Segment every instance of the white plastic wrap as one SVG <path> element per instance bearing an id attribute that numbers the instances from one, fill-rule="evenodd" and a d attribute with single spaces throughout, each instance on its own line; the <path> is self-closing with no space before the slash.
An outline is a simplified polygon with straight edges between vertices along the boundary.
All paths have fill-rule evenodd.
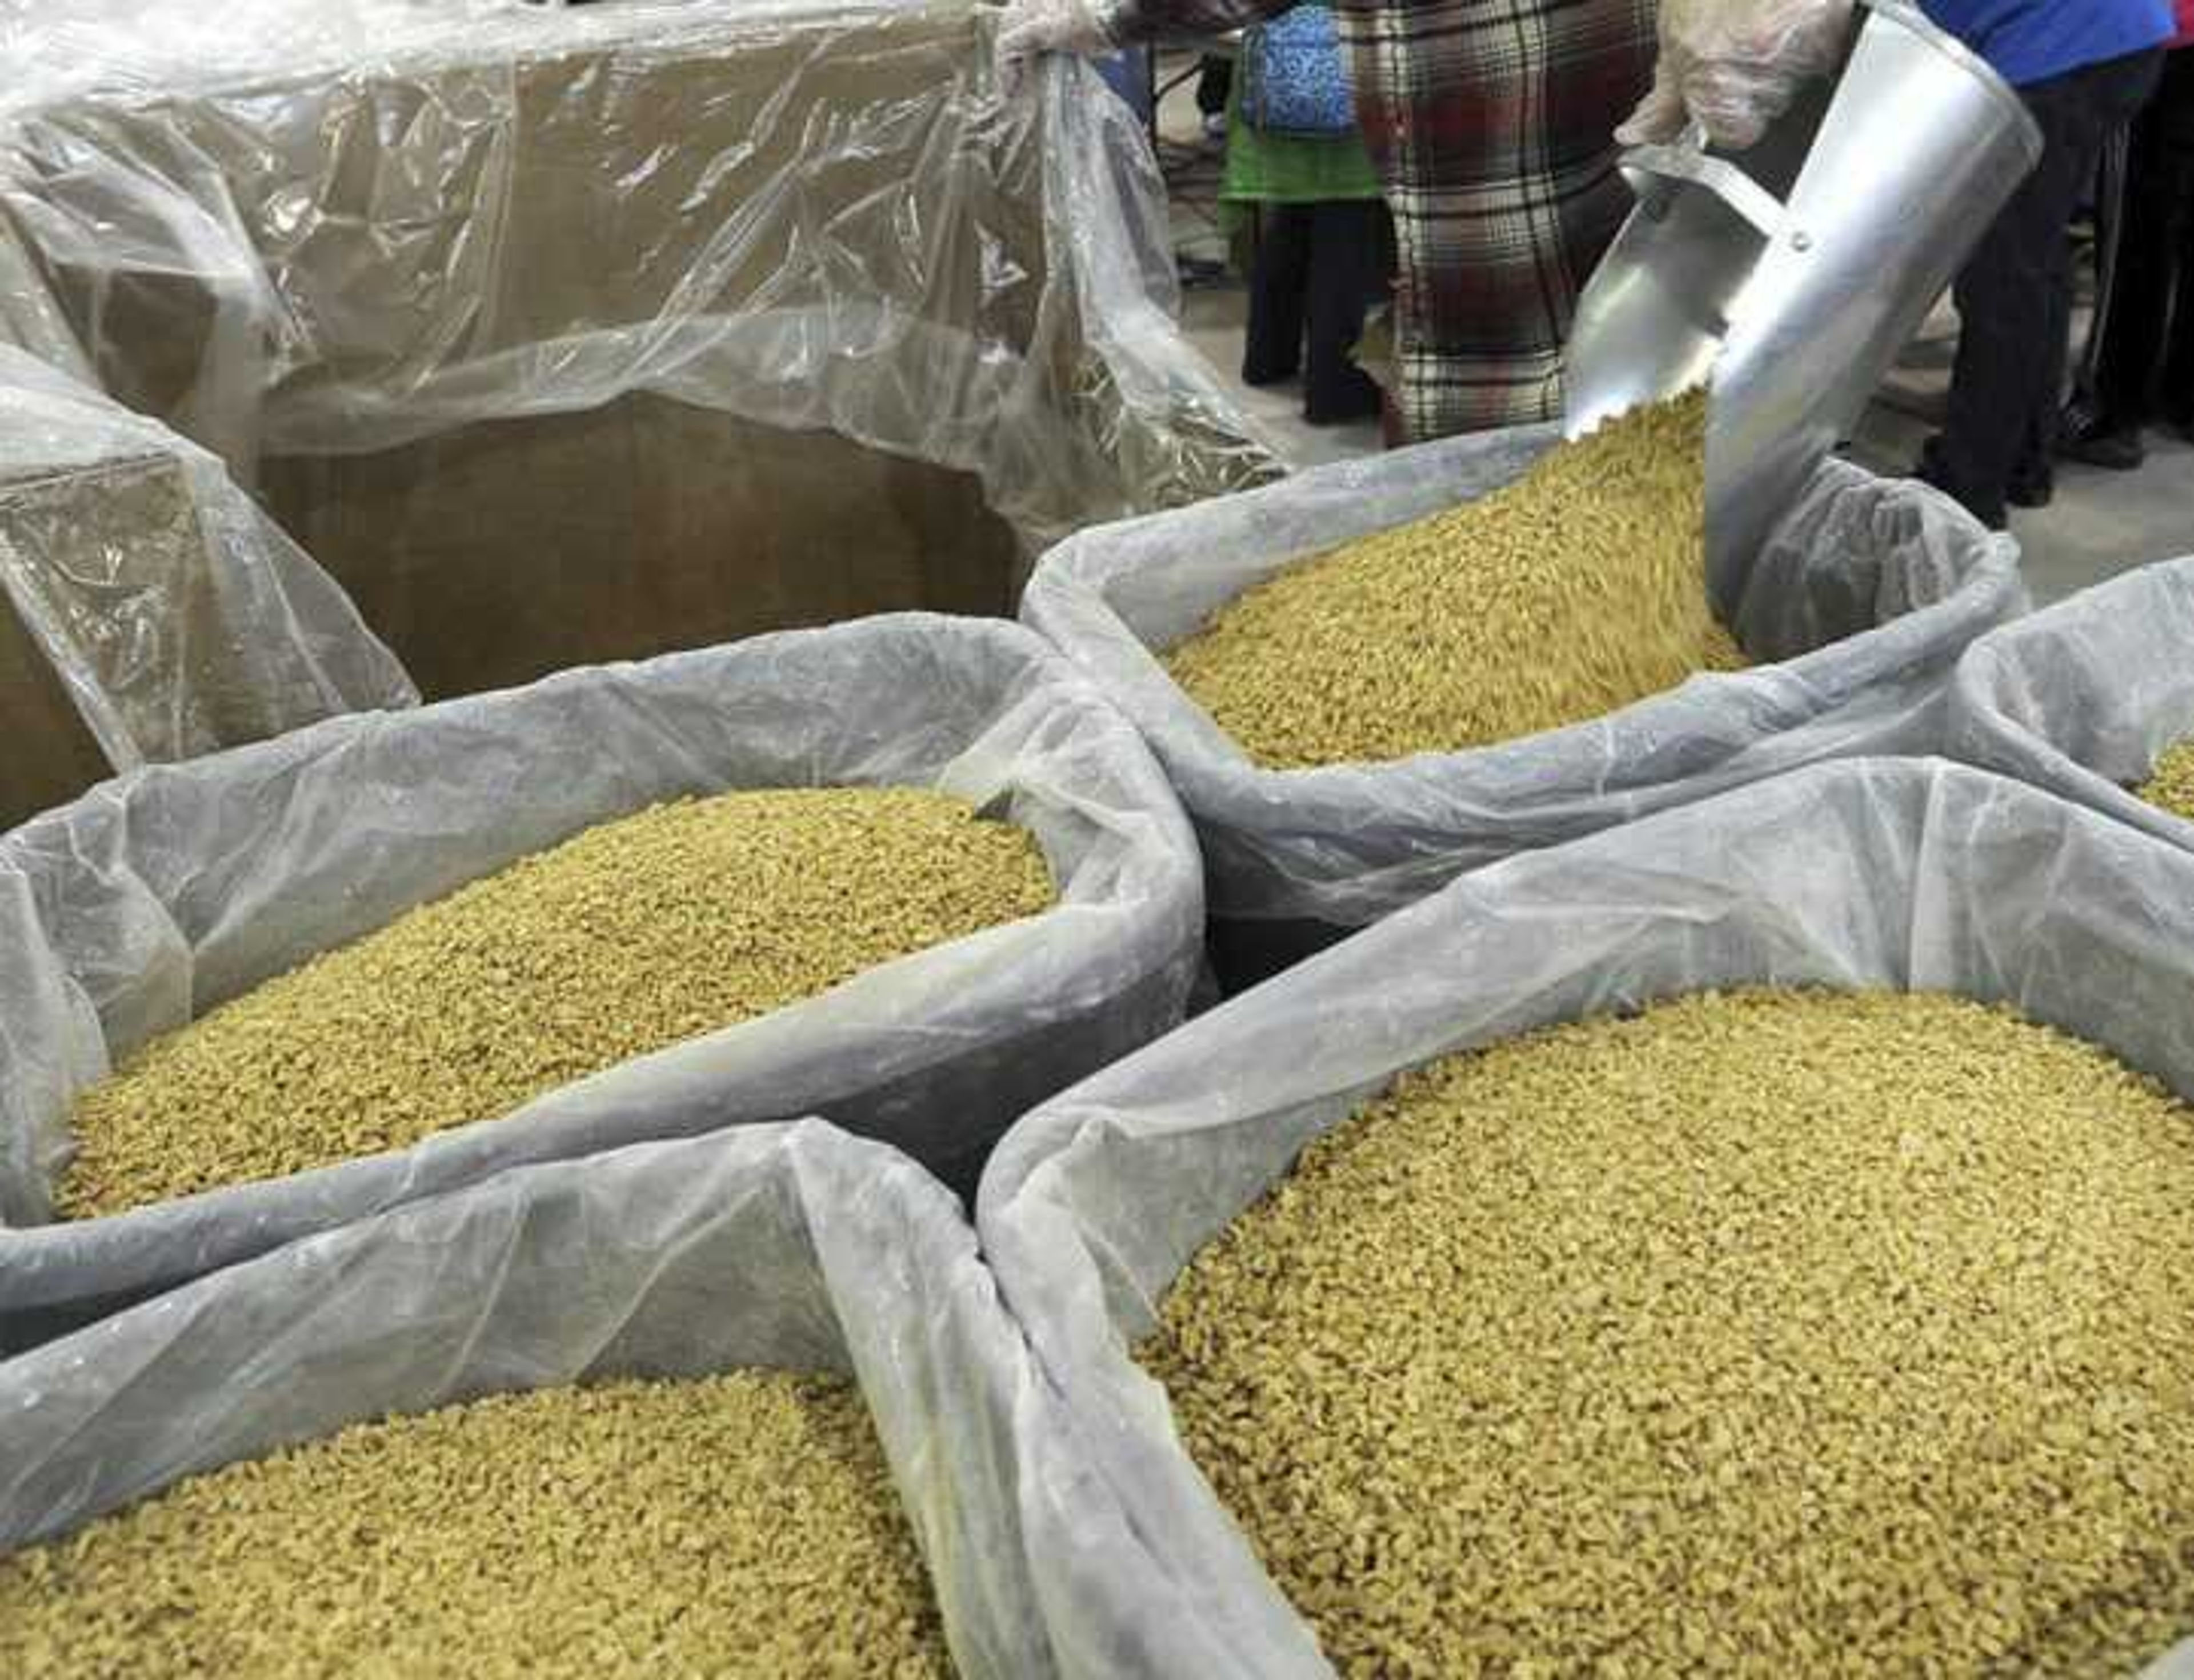
<path id="1" fill-rule="evenodd" d="M 365 628 L 345 594 L 256 507 L 205 452 L 24 353 L 0 345 L 0 610 L 14 622 L 0 629 L 0 685 L 14 738 L 0 779 L 0 826 L 78 791 L 108 770 L 190 757 L 352 711 L 412 705 L 418 696 L 395 658 Z"/>
<path id="2" fill-rule="evenodd" d="M 1071 1559 L 1083 1601 L 1118 1607 L 1058 1642 L 1065 1673 L 1256 1680 L 1331 1676 L 1313 1641 L 1179 1443 L 1164 1392 L 1132 1361 L 1128 1347 L 1154 1327 L 1156 1304 L 1196 1251 L 1289 1172 L 1298 1154 L 1404 1070 L 1546 1025 L 1704 988 L 1751 983 L 1944 989 L 2016 1004 L 2194 1095 L 2194 860 L 2095 814 L 2009 780 L 1934 760 L 1869 760 L 1822 765 L 1480 872 L 1190 1025 L 1043 1106 L 998 1148 L 981 1187 L 978 1228 L 1004 1297 L 1092 1453 L 1111 1521 L 1102 1547 L 1069 1521 L 1032 1519 L 1028 1539 L 1037 1577 Z"/>
<path id="3" fill-rule="evenodd" d="M 1961 662 L 1953 683 L 1950 752 L 1962 760 L 2010 775 L 2085 804 L 2194 852 L 2194 824 L 2138 798 L 2128 788 L 2145 780 L 2162 751 L 2194 733 L 2194 557 L 2147 567 L 2087 590 L 1978 641 Z"/>
<path id="4" fill-rule="evenodd" d="M 325 1234 L 209 1278 L 0 1366 L 0 1552 L 57 1536 L 188 1476 L 388 1414 L 421 1412 L 492 1392 L 627 1377 L 681 1378 L 749 1366 L 828 1371 L 857 1378 L 921 1548 L 962 1680 L 1041 1680 L 1053 1671 L 1019 1538 L 1015 1418 L 1042 1405 L 1023 1343 L 1002 1312 L 964 1219 L 948 1194 L 896 1153 L 812 1121 L 626 1149 L 581 1161 L 517 1170 L 481 1185 Z"/>
<path id="5" fill-rule="evenodd" d="M 813 1113 L 895 1144 L 968 1194 L 995 1138 L 1032 1104 L 1178 1022 L 1199 956 L 1203 908 L 1193 839 L 1157 767 L 1127 723 L 1028 632 L 1007 624 L 908 614 L 554 678 L 530 688 L 398 713 L 345 717 L 273 743 L 122 779 L 0 839 L 0 1349 L 26 1344 L 127 1301 L 310 1233 L 472 1182 L 505 1166 Z M 802 785 L 914 785 L 958 794 L 1031 830 L 1048 855 L 1062 901 L 1051 911 L 883 964 L 818 997 L 642 1057 L 410 1148 L 96 1218 L 49 1225 L 51 1187 L 67 1155 L 72 1096 L 138 1045 L 313 955 L 583 828 L 684 793 Z"/>
<path id="6" fill-rule="evenodd" d="M 1092 521 L 1175 503 L 1272 477 L 1277 468 L 1203 360 L 1179 336 L 1163 190 L 1135 119 L 1086 66 L 1055 61 L 1005 98 L 993 72 L 990 23 L 971 0 L 804 0 L 560 8 L 480 0 L 244 0 L 220 9 L 149 0 L 140 5 L 70 3 L 17 19 L 0 97 L 0 322 L 48 354 L 78 358 L 125 400 L 166 417 L 244 469 L 263 456 L 359 455 L 480 423 L 594 409 L 640 392 L 791 430 L 827 429 L 874 449 L 977 475 L 989 506 L 1034 546 Z"/>
<path id="7" fill-rule="evenodd" d="M 1942 696 L 1956 659 L 1975 636 L 2025 609 L 2017 550 L 1931 491 L 1831 462 L 1758 557 L 1737 595 L 1732 626 L 1759 666 L 1740 674 L 1705 676 L 1601 719 L 1479 751 L 1296 771 L 1261 770 L 1172 680 L 1156 655 L 1198 630 L 1224 603 L 1307 555 L 1484 494 L 1519 475 L 1556 438 L 1548 428 L 1447 440 L 1312 472 L 1245 496 L 1083 533 L 1046 555 L 1024 599 L 1022 617 L 1090 672 L 1150 739 L 1199 830 L 1221 969 L 1254 976 L 1403 907 L 1469 870 L 1824 758 L 1938 749 Z"/>

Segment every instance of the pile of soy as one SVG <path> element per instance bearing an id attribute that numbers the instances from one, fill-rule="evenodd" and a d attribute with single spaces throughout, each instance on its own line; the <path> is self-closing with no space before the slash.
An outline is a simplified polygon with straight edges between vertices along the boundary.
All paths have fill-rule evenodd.
<path id="1" fill-rule="evenodd" d="M 859 1394 L 836 1379 L 740 1372 L 704 1380 L 547 1389 L 356 1426 L 326 1439 L 197 1476 L 61 1540 L 0 1560 L 0 1674 L 289 1680 L 373 1673 L 419 1680 L 677 1675 L 948 1677 L 953 1671 L 922 1565 Z"/>
<path id="2" fill-rule="evenodd" d="M 2137 790 L 2138 797 L 2169 813 L 2194 821 L 2194 736 L 2190 736 L 2168 749 L 2159 758 L 2148 781 Z"/>
<path id="3" fill-rule="evenodd" d="M 535 1096 L 626 1060 L 816 995 L 882 962 L 1046 909 L 1056 896 L 1043 854 L 1025 831 L 979 817 L 966 802 L 923 791 L 837 789 L 747 791 L 668 803 L 593 829 L 409 913 L 367 938 L 322 956 L 153 1042 L 75 1104 L 76 1154 L 56 1196 L 63 1217 L 106 1214 L 236 1182 L 267 1178 L 412 1144 L 439 1131 L 503 1114 Z"/>
<path id="4" fill-rule="evenodd" d="M 1171 650 L 1164 660 L 1173 678 L 1261 766 L 1282 770 L 1479 747 L 1591 719 L 1674 687 L 1699 671 L 1741 669 L 1746 659 L 1709 604 L 1704 562 L 1704 394 L 1636 410 L 1548 454 L 1514 485 L 1439 515 L 1360 539 L 1290 567 L 1231 601 L 1203 630 Z"/>
<path id="5" fill-rule="evenodd" d="M 1938 995 L 1754 992 L 1709 995 L 1541 1033 L 1421 1069 L 1307 1151 L 1295 1172 L 1206 1246 L 1174 1286 L 1141 1359 L 1168 1389 L 1187 1447 L 1344 1675 L 1449 1677 L 1481 1673 L 2100 1674 L 2132 1672 L 2194 1626 L 2194 1111 L 2101 1051 L 2003 1011 Z"/>

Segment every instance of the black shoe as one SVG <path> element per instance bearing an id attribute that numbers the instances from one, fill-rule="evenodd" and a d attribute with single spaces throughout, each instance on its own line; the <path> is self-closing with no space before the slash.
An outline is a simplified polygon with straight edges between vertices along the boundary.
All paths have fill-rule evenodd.
<path id="1" fill-rule="evenodd" d="M 1995 532 L 2007 530 L 2008 520 L 2002 506 L 1988 509 L 1975 507 L 1956 486 L 1944 461 L 1942 439 L 1938 436 L 1928 439 L 1910 475 L 1957 503 L 1986 528 Z"/>
<path id="2" fill-rule="evenodd" d="M 1284 383 L 1296 377 L 1300 371 L 1300 363 L 1284 365 L 1245 362 L 1242 370 L 1242 379 L 1244 385 L 1255 388 L 1262 388 Z"/>
<path id="3" fill-rule="evenodd" d="M 2086 436 L 2069 437 L 2060 444 L 2059 452 L 2061 458 L 2106 470 L 2120 472 L 2137 471 L 2145 464 L 2146 451 L 2139 432 L 2128 429 L 2098 433 Z"/>
<path id="4" fill-rule="evenodd" d="M 1307 402 L 1304 412 L 1305 423 L 1315 428 L 1335 426 L 1375 418 L 1384 411 L 1383 392 L 1367 376 L 1353 388 L 1317 402 Z"/>
<path id="5" fill-rule="evenodd" d="M 2030 472 L 2015 478 L 2007 489 L 2006 500 L 2011 506 L 2025 509 L 2047 509 L 2054 502 L 2054 475 L 2044 469 L 2039 472 Z"/>
<path id="6" fill-rule="evenodd" d="M 2057 453 L 2061 458 L 2112 471 L 2136 471 L 2145 463 L 2145 453 L 2138 425 L 2123 424 L 2079 401 L 2066 407 L 2062 417 Z"/>

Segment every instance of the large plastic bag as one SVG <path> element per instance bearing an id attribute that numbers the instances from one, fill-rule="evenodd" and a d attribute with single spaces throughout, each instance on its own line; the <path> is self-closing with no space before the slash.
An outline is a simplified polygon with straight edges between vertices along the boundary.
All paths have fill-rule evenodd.
<path id="1" fill-rule="evenodd" d="M 1195 1252 L 1289 1171 L 1298 1153 L 1405 1069 L 1542 1026 L 1703 988 L 1752 982 L 1948 990 L 2017 1004 L 2194 1095 L 2194 860 L 2083 808 L 1973 768 L 1920 759 L 1824 764 L 1483 872 L 1198 1021 L 1043 1106 L 1000 1144 L 981 1187 L 978 1229 L 1005 1298 L 1075 1420 L 1134 1540 L 1087 1567 L 1110 1578 L 1117 1603 L 1147 1607 L 1139 1625 L 1092 1628 L 1061 1660 L 1066 1672 L 1277 1680 L 1331 1673 L 1312 1640 L 1179 1444 L 1164 1393 L 1131 1361 L 1128 1346 L 1155 1326 L 1155 1305 Z M 1036 1526 L 1029 1536 L 1036 1571 L 1078 1548 L 1071 1527 Z M 1105 1638 L 1146 1641 L 1147 1660 L 1117 1664 Z"/>
<path id="2" fill-rule="evenodd" d="M 27 18 L 0 91 L 0 331 L 92 369 L 112 392 L 220 452 L 354 596 L 433 695 L 527 680 L 554 669 L 902 607 L 1010 614 L 1021 559 L 1080 526 L 1266 482 L 1279 468 L 1204 360 L 1181 337 L 1163 191 L 1144 133 L 1087 66 L 1055 61 L 1008 98 L 994 77 L 987 14 L 970 0 L 807 0 L 548 8 L 507 0 L 238 0 L 214 16 L 181 0 L 62 7 L 49 24 Z"/>
<path id="3" fill-rule="evenodd" d="M 2111 815 L 2194 851 L 2194 824 L 2148 803 L 2127 790 L 2147 779 L 2162 751 L 2194 732 L 2194 557 L 2148 567 L 2099 585 L 1979 640 L 1961 662 L 1954 679 L 1950 752 L 1962 760 L 2011 775 Z"/>
<path id="4" fill-rule="evenodd" d="M 688 1378 L 751 1366 L 848 1373 L 858 1380 L 922 1553 L 960 1673 L 968 1680 L 1038 1680 L 1053 1671 L 1019 1538 L 1015 1414 L 1042 1409 L 1031 1366 L 953 1199 L 897 1153 L 811 1121 L 627 1149 L 583 1160 L 517 1170 L 468 1189 L 329 1233 L 208 1278 L 0 1366 L 0 1552 L 59 1536 L 183 1477 L 391 1413 L 416 1412 L 496 1392 L 620 1378 Z"/>
<path id="5" fill-rule="evenodd" d="M 504 1166 L 745 1123 L 815 1113 L 893 1143 L 968 1194 L 991 1145 L 1019 1113 L 1178 1022 L 1200 958 L 1201 895 L 1193 840 L 1156 766 L 1126 722 L 1027 631 L 1001 623 L 908 615 L 556 677 L 530 688 L 404 712 L 340 719 L 276 742 L 119 780 L 0 840 L 0 1349 L 307 1233 L 466 1183 Z M 958 794 L 1031 830 L 1046 852 L 1062 901 L 1049 912 L 887 963 L 816 998 L 656 1052 L 406 1149 L 93 1219 L 43 1225 L 69 1144 L 72 1096 L 140 1044 L 307 958 L 583 828 L 686 793 L 806 784 L 920 785 Z"/>
<path id="6" fill-rule="evenodd" d="M 394 656 L 365 627 L 348 598 L 227 476 L 217 461 L 175 434 L 24 353 L 0 345 L 0 703 L 9 721 L 9 747 L 0 757 L 0 828 L 75 794 L 117 769 L 197 756 L 352 711 L 412 705 L 418 695 Z"/>
<path id="7" fill-rule="evenodd" d="M 1225 602 L 1309 554 L 1488 493 L 1517 477 L 1556 440 L 1553 429 L 1535 428 L 1434 443 L 1377 459 L 1315 470 L 1256 493 L 1083 533 L 1046 555 L 1024 599 L 1022 617 L 1091 672 L 1150 739 L 1197 826 L 1206 856 L 1215 952 L 1224 977 L 1252 980 L 1412 902 L 1467 871 L 1824 758 L 1936 749 L 1942 692 L 1956 657 L 1977 635 L 2025 609 L 2016 551 L 1933 492 L 1830 462 L 1758 557 L 1734 594 L 1732 624 L 1758 669 L 1700 678 L 1604 718 L 1478 751 L 1282 773 L 1260 769 L 1168 676 L 1156 654 L 1195 632 Z"/>

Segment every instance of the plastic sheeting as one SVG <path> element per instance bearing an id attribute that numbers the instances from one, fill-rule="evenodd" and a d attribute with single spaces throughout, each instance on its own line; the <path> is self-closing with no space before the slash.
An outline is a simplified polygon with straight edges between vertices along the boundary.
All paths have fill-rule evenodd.
<path id="1" fill-rule="evenodd" d="M 1960 663 L 1953 685 L 1950 752 L 1967 762 L 2002 772 L 2098 809 L 2194 852 L 2194 824 L 2140 800 L 2127 790 L 2147 779 L 2162 751 L 2194 732 L 2194 557 L 2144 568 L 2091 589 L 1979 640 Z"/>
<path id="2" fill-rule="evenodd" d="M 319 1237 L 210 1278 L 0 1367 L 0 1551 L 55 1536 L 188 1476 L 390 1413 L 418 1412 L 493 1392 L 629 1377 L 682 1378 L 751 1366 L 847 1373 L 858 1378 L 927 1563 L 960 1674 L 967 1680 L 1038 1680 L 1053 1671 L 1020 1546 L 1010 1432 L 1016 1411 L 1038 1403 L 1026 1350 L 1002 1312 L 967 1224 L 949 1195 L 896 1153 L 813 1121 L 632 1148 L 577 1162 L 518 1170 L 469 1189 Z"/>
<path id="3" fill-rule="evenodd" d="M 1032 1524 L 1028 1539 L 1039 1579 L 1059 1559 L 1109 1585 L 1118 1617 L 1084 1626 L 1061 1665 L 1071 1674 L 1278 1680 L 1331 1674 L 1313 1641 L 1179 1444 L 1164 1393 L 1131 1361 L 1128 1345 L 1153 1328 L 1155 1304 L 1197 1251 L 1289 1171 L 1298 1153 L 1405 1069 L 1542 1026 L 1700 989 L 1751 982 L 1939 989 L 2013 1003 L 2194 1094 L 2194 860 L 2098 814 L 2010 781 L 1938 761 L 1900 760 L 1825 764 L 1481 872 L 1199 1020 L 1047 1104 L 1009 1134 L 985 1176 L 978 1227 L 1005 1299 L 1086 1440 L 1126 1539 L 1094 1556 L 1070 1522 Z"/>
<path id="4" fill-rule="evenodd" d="M 1743 578 L 1732 624 L 1760 667 L 1741 674 L 1704 676 L 1601 719 L 1479 751 L 1284 773 L 1260 770 L 1169 677 L 1156 654 L 1196 631 L 1226 601 L 1307 555 L 1484 494 L 1518 476 L 1556 439 L 1552 429 L 1533 429 L 1435 443 L 1372 461 L 1320 469 L 1250 495 L 1082 534 L 1046 556 L 1024 600 L 1022 617 L 1090 671 L 1151 740 L 1200 831 L 1221 971 L 1256 976 L 1404 906 L 1471 869 L 1824 758 L 1937 749 L 1942 694 L 1955 659 L 1975 636 L 2025 608 L 2015 544 L 1994 538 L 1935 492 L 1829 463 Z"/>
<path id="5" fill-rule="evenodd" d="M 382 537 L 428 542 L 468 514 L 492 541 L 502 509 L 481 509 L 477 481 L 439 501 L 432 440 L 485 428 L 479 453 L 548 452 L 557 469 L 496 479 L 514 518 L 593 460 L 587 497 L 571 496 L 564 565 L 637 563 L 585 522 L 589 503 L 624 494 L 652 430 L 584 431 L 573 418 L 652 396 L 769 429 L 817 432 L 969 478 L 1031 551 L 1086 523 L 1188 501 L 1275 477 L 1277 464 L 1171 319 L 1177 300 L 1163 191 L 1144 135 L 1088 66 L 1060 60 L 1006 99 L 993 78 L 989 19 L 968 0 L 801 0 L 565 9 L 478 0 L 239 0 L 210 26 L 203 8 L 153 0 L 135 7 L 80 3 L 20 20 L 0 105 L 0 328 L 52 358 L 82 361 L 113 392 L 252 469 L 265 457 L 351 462 L 267 482 L 306 544 L 363 594 L 328 543 L 363 538 L 321 503 L 359 498 Z M 679 505 L 659 541 L 767 526 L 787 509 L 761 494 L 729 510 Z M 872 541 L 910 515 L 886 486 L 854 486 L 871 498 Z M 406 487 L 376 485 L 371 459 Z"/>
<path id="6" fill-rule="evenodd" d="M 395 658 L 366 630 L 345 595 L 236 487 L 206 452 L 21 352 L 0 347 L 0 705 L 9 721 L 9 747 L 0 757 L 0 827 L 78 793 L 116 769 L 192 757 L 352 711 L 412 705 L 418 696 Z"/>
<path id="7" fill-rule="evenodd" d="M 474 1181 L 501 1167 L 811 1113 L 895 1144 L 968 1194 L 992 1142 L 1027 1108 L 1177 1024 L 1199 961 L 1203 905 L 1193 839 L 1157 767 L 1127 722 L 1025 630 L 1004 624 L 910 614 L 551 679 L 531 688 L 399 713 L 358 716 L 187 766 L 140 771 L 0 840 L 0 1347 L 25 1344 L 147 1293 L 307 1234 Z M 908 785 L 954 792 L 1031 831 L 1045 850 L 1062 899 L 1051 911 L 881 965 L 820 996 L 647 1056 L 406 1149 L 85 1221 L 42 1225 L 68 1149 L 72 1096 L 138 1046 L 279 972 L 579 830 L 674 797 L 743 786 Z"/>

